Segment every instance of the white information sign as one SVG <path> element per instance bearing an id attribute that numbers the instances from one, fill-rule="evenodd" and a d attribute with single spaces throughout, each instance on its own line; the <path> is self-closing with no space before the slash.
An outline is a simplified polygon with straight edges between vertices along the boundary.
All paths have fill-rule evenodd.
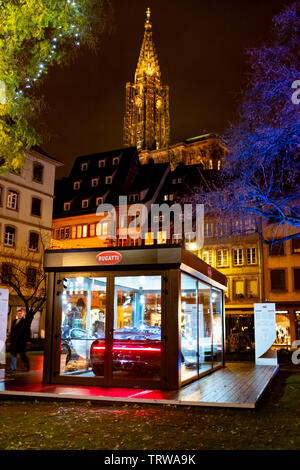
<path id="1" fill-rule="evenodd" d="M 9 289 L 0 289 L 0 379 L 3 379 L 5 374 L 6 351 L 5 348 L 6 343 L 7 327 L 8 306 L 9 300 Z"/>
<path id="2" fill-rule="evenodd" d="M 254 315 L 255 337 L 255 361 L 257 365 L 277 365 L 277 351 L 270 349 L 275 341 L 276 339 L 276 312 L 275 303 L 258 303 L 254 305 Z"/>

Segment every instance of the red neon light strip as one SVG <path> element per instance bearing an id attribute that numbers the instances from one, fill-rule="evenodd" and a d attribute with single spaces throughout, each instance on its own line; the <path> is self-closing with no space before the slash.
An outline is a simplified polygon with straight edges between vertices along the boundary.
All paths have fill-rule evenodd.
<path id="1" fill-rule="evenodd" d="M 129 347 L 114 347 L 111 349 L 122 351 L 122 350 L 135 351 L 159 351 L 160 353 L 161 349 L 159 348 L 150 348 L 152 347 L 147 348 Z M 93 349 L 96 350 L 105 350 L 105 346 L 94 346 Z"/>

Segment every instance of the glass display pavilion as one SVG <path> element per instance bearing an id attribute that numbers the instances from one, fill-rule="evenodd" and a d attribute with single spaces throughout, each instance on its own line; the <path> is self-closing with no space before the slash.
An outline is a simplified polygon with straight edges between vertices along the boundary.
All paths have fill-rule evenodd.
<path id="1" fill-rule="evenodd" d="M 176 389 L 187 383 L 224 366 L 224 292 L 226 288 L 226 277 L 191 253 L 180 247 L 134 247 L 115 250 L 105 249 L 48 250 L 45 254 L 44 266 L 48 274 L 48 294 L 44 375 L 44 383 L 95 385 L 104 386 Z"/>

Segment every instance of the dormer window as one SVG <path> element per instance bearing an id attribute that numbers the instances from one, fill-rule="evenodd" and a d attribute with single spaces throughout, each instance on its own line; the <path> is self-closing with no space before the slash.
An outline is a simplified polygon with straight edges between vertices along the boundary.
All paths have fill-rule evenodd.
<path id="1" fill-rule="evenodd" d="M 89 202 L 89 200 L 88 199 L 84 199 L 83 201 L 82 199 L 82 208 L 88 208 Z"/>
<path id="2" fill-rule="evenodd" d="M 105 179 L 105 183 L 107 184 L 111 184 L 112 182 L 112 178 L 113 180 L 112 176 L 107 176 Z"/>
<path id="3" fill-rule="evenodd" d="M 140 198 L 139 194 L 133 194 L 129 195 L 129 202 L 138 202 Z"/>
<path id="4" fill-rule="evenodd" d="M 182 178 L 178 178 L 177 182 L 180 183 L 182 183 Z"/>
<path id="5" fill-rule="evenodd" d="M 120 158 L 118 157 L 114 157 L 113 160 L 113 166 L 117 166 L 119 164 Z"/>
<path id="6" fill-rule="evenodd" d="M 66 202 L 65 204 L 64 202 L 64 211 L 69 211 L 71 206 L 71 203 L 70 202 Z"/>
<path id="7" fill-rule="evenodd" d="M 102 205 L 103 203 L 103 197 L 97 197 L 96 200 L 96 206 Z"/>
<path id="8" fill-rule="evenodd" d="M 104 168 L 105 166 L 105 160 L 103 159 L 101 160 L 99 160 L 98 165 L 99 168 Z"/>
<path id="9" fill-rule="evenodd" d="M 175 177 L 173 180 L 172 178 L 172 184 L 176 184 L 177 181 Z"/>
<path id="10" fill-rule="evenodd" d="M 80 181 L 76 181 L 75 183 L 74 181 L 73 188 L 75 190 L 79 190 L 80 188 Z"/>
<path id="11" fill-rule="evenodd" d="M 93 178 L 91 181 L 91 186 L 93 187 L 97 187 L 99 182 L 99 178 Z"/>
<path id="12" fill-rule="evenodd" d="M 88 167 L 88 163 L 82 163 L 81 166 L 81 171 L 87 171 Z"/>

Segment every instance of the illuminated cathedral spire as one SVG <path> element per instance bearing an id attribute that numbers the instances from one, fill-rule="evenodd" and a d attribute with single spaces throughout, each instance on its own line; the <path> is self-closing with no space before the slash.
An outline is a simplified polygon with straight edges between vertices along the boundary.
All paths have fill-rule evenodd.
<path id="1" fill-rule="evenodd" d="M 146 149 L 150 150 L 164 148 L 168 147 L 170 134 L 169 101 L 169 87 L 162 85 L 161 78 L 161 74 L 152 34 L 151 12 L 148 7 L 146 14 L 144 37 L 135 74 L 134 83 L 126 83 L 126 109 L 124 123 L 124 146 L 136 146 L 139 151 Z"/>

